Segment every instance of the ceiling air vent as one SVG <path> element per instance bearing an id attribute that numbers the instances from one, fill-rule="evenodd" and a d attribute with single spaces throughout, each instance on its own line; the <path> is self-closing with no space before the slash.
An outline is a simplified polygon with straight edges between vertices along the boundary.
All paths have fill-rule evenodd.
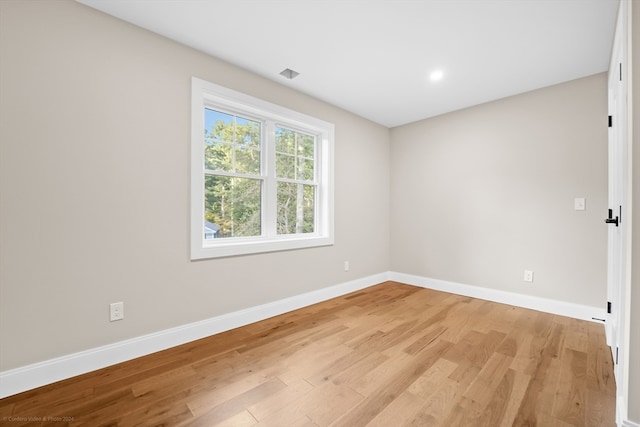
<path id="1" fill-rule="evenodd" d="M 279 74 L 290 80 L 298 76 L 300 74 L 299 73 L 291 69 L 287 68 L 280 72 Z"/>

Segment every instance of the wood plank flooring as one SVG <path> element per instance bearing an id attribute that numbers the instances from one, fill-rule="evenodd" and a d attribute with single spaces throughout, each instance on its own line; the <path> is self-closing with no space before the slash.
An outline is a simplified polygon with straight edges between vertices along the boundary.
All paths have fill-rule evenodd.
<path id="1" fill-rule="evenodd" d="M 559 426 L 615 426 L 615 387 L 610 349 L 606 346 L 603 325 L 391 282 L 385 283 L 345 296 L 138 359 L 0 400 L 0 423 L 9 426 L 231 426 L 236 427 L 395 426 Z"/>

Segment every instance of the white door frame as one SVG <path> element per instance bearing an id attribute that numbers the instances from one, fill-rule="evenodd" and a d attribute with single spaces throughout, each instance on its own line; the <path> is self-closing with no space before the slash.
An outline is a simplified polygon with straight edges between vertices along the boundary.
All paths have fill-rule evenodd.
<path id="1" fill-rule="evenodd" d="M 616 393 L 617 399 L 616 418 L 618 425 L 627 418 L 628 372 L 629 294 L 629 276 L 627 268 L 629 223 L 630 215 L 628 192 L 630 188 L 628 161 L 630 135 L 629 118 L 629 94 L 630 62 L 628 33 L 629 3 L 624 0 L 620 2 L 614 43 L 609 70 L 608 89 L 608 98 L 610 121 L 608 148 L 608 204 L 614 218 L 618 217 L 618 224 L 608 224 L 607 298 L 611 308 L 606 324 L 607 342 L 611 347 L 616 383 Z"/>

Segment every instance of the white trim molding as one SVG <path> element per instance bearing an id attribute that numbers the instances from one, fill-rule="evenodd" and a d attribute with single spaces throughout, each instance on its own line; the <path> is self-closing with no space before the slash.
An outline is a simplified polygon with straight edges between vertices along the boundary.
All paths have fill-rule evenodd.
<path id="1" fill-rule="evenodd" d="M 595 318 L 604 319 L 604 311 L 598 308 L 475 286 L 395 272 L 384 272 L 265 304 L 225 314 L 208 319 L 72 354 L 6 371 L 0 373 L 0 398 L 12 395 L 113 365 L 233 329 L 337 297 L 391 280 L 407 284 L 516 306 L 591 321 Z M 626 427 L 640 427 L 628 421 L 621 423 Z"/>
<path id="2" fill-rule="evenodd" d="M 604 309 L 544 298 L 465 284 L 395 272 L 389 272 L 389 280 L 391 280 L 426 288 L 496 302 L 563 316 L 602 323 L 602 319 L 606 319 L 606 314 Z"/>
<path id="3" fill-rule="evenodd" d="M 198 78 L 192 77 L 191 193 L 191 259 L 194 260 L 322 246 L 334 245 L 334 124 Z M 204 230 L 206 177 L 245 179 L 259 186 L 260 224 L 253 232 L 257 235 L 206 239 Z M 205 112 L 213 109 L 229 118 L 236 117 L 255 123 L 260 134 L 258 146 L 251 149 L 260 159 L 258 171 L 241 173 L 233 168 L 229 170 L 207 170 L 205 148 L 208 144 L 205 134 Z M 277 187 L 279 183 L 302 185 L 314 188 L 313 229 L 307 232 L 281 233 L 277 228 Z M 277 129 L 299 133 L 313 139 L 313 156 L 305 158 L 313 164 L 313 176 L 288 179 L 277 175 L 276 161 Z M 216 145 L 212 138 L 209 143 Z"/>
<path id="4" fill-rule="evenodd" d="M 626 400 L 620 395 L 618 395 L 616 401 L 617 402 L 616 409 L 617 409 L 616 414 L 617 425 L 620 427 L 640 427 L 640 424 L 636 423 L 632 421 L 627 418 L 628 414 L 626 404 Z"/>
<path id="5" fill-rule="evenodd" d="M 0 373 L 0 399 L 9 396 L 116 364 L 190 342 L 285 313 L 378 284 L 387 280 L 387 272 L 374 275 L 313 291 L 295 296 L 177 327 L 56 358 L 6 371 Z"/>

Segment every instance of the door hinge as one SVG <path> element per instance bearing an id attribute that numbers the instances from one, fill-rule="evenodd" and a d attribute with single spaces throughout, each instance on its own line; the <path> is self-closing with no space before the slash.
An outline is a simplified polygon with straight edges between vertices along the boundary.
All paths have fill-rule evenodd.
<path id="1" fill-rule="evenodd" d="M 616 347 L 616 353 L 615 362 L 616 366 L 618 363 L 618 359 L 619 349 L 620 348 Z"/>
<path id="2" fill-rule="evenodd" d="M 622 63 L 619 63 L 619 81 L 622 81 Z"/>
<path id="3" fill-rule="evenodd" d="M 612 125 L 612 117 L 610 114 L 608 117 L 608 127 L 610 127 L 611 129 Z"/>
<path id="4" fill-rule="evenodd" d="M 619 223 L 622 224 L 622 207 L 623 206 L 619 205 Z"/>
<path id="5" fill-rule="evenodd" d="M 612 302 L 608 301 L 607 304 L 607 314 L 611 314 L 612 312 Z"/>

